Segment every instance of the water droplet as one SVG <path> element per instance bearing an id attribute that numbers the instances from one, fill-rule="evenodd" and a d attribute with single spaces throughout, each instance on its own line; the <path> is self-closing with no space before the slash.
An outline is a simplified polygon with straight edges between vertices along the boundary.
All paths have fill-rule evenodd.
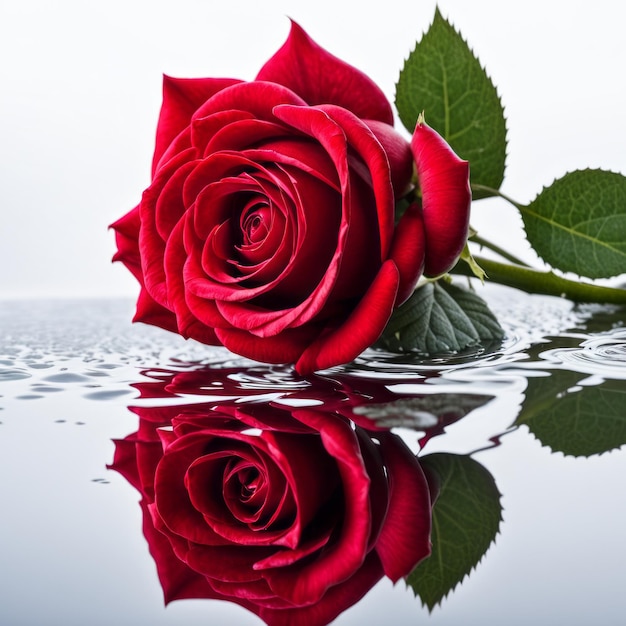
<path id="1" fill-rule="evenodd" d="M 116 390 L 105 390 L 88 393 L 82 397 L 92 400 L 108 400 L 112 399 L 129 394 L 133 390 L 127 389 L 120 389 Z"/>
<path id="2" fill-rule="evenodd" d="M 61 368 L 64 373 L 54 374 L 44 378 L 43 380 L 50 382 L 68 383 L 77 382 L 83 382 L 89 379 L 83 375 L 67 372 L 67 368 Z"/>

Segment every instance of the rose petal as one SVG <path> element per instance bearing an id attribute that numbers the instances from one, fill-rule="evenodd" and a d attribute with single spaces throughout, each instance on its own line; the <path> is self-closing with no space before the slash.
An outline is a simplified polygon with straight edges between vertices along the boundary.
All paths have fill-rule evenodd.
<path id="1" fill-rule="evenodd" d="M 424 123 L 418 120 L 411 143 L 416 164 L 418 180 L 422 195 L 422 208 L 427 246 L 425 256 L 425 275 L 436 276 L 446 272 L 455 264 L 466 243 L 468 234 L 471 200 L 471 192 L 469 178 L 469 163 L 459 158 L 440 135 Z"/>
<path id="2" fill-rule="evenodd" d="M 341 198 L 334 190 L 304 172 L 293 172 L 292 176 L 298 181 L 293 191 L 299 195 L 294 200 L 295 207 L 290 213 L 289 228 L 281 228 L 284 243 L 287 236 L 294 230 L 293 242 L 287 251 L 291 255 L 286 264 L 279 253 L 267 260 L 263 271 L 249 275 L 251 285 L 271 269 L 274 276 L 260 288 L 245 289 L 250 295 L 263 294 L 256 307 L 250 302 L 221 302 L 217 304 L 222 315 L 235 327 L 248 330 L 261 337 L 273 336 L 292 326 L 300 325 L 318 313 L 323 307 L 332 288 L 333 273 L 328 269 L 337 263 L 337 240 L 340 228 Z M 289 191 L 289 185 L 286 180 L 281 186 Z M 235 299 L 240 300 L 244 292 L 240 292 Z M 228 295 L 224 300 L 236 300 Z"/>
<path id="3" fill-rule="evenodd" d="M 380 450 L 387 468 L 390 494 L 387 516 L 376 545 L 376 550 L 379 555 L 385 573 L 394 583 L 400 578 L 409 574 L 420 561 L 430 555 L 431 504 L 428 484 L 417 459 L 399 436 L 390 433 L 383 433 L 378 436 L 381 442 Z"/>
<path id="4" fill-rule="evenodd" d="M 339 327 L 324 334 L 314 343 L 308 347 L 296 363 L 295 368 L 298 373 L 303 375 L 341 363 L 346 363 L 354 359 L 378 339 L 391 315 L 396 297 L 399 280 L 398 269 L 393 261 L 386 261 L 367 292 L 348 318 Z"/>
<path id="5" fill-rule="evenodd" d="M 204 154 L 207 156 L 213 153 L 225 150 L 235 151 L 239 152 L 252 147 L 260 146 L 264 147 L 269 142 L 285 138 L 292 139 L 294 134 L 285 126 L 274 122 L 252 118 L 246 113 L 249 117 L 224 125 L 213 133 L 209 140 L 204 144 Z M 194 126 L 217 115 L 217 113 L 207 118 L 203 118 L 194 122 Z"/>
<path id="6" fill-rule="evenodd" d="M 167 242 L 164 257 L 164 263 L 168 296 L 170 305 L 175 313 L 179 332 L 184 337 L 191 338 L 209 345 L 215 345 L 220 343 L 211 325 L 205 325 L 192 312 L 187 302 L 187 294 L 183 281 L 184 267 L 187 260 L 187 256 L 183 243 L 184 220 L 180 220 L 177 224 Z M 211 312 L 216 314 L 215 303 L 206 303 L 207 308 L 211 308 Z"/>
<path id="7" fill-rule="evenodd" d="M 156 326 L 175 333 L 179 332 L 178 326 L 175 315 L 170 311 L 155 301 L 145 288 L 142 287 L 139 294 L 136 307 L 136 312 L 133 318 L 132 322 L 140 322 Z"/>
<path id="8" fill-rule="evenodd" d="M 153 175 L 161 158 L 170 144 L 190 123 L 193 114 L 204 102 L 216 93 L 229 86 L 240 82 L 239 80 L 224 78 L 201 78 L 181 79 L 164 75 L 163 80 L 163 100 L 157 127 L 155 153 L 154 151 L 152 170 Z"/>
<path id="9" fill-rule="evenodd" d="M 289 35 L 285 43 L 273 57 L 265 64 L 256 77 L 256 81 L 270 81 L 286 86 L 304 99 L 309 105 L 326 104 L 336 104 L 349 110 L 359 117 L 393 124 L 393 115 L 391 107 L 383 92 L 371 79 L 359 70 L 334 56 L 313 41 L 297 23 L 292 21 Z"/>
<path id="10" fill-rule="evenodd" d="M 263 338 L 253 336 L 249 332 L 231 328 L 216 328 L 214 332 L 223 345 L 233 352 L 242 356 L 266 363 L 291 363 L 296 361 L 303 351 L 311 342 L 317 334 L 315 327 L 308 326 L 300 328 L 284 330 L 280 335 Z"/>
<path id="11" fill-rule="evenodd" d="M 362 428 L 356 427 L 354 430 L 359 442 L 361 453 L 370 482 L 369 492 L 371 524 L 370 535 L 368 542 L 368 552 L 374 548 L 383 525 L 387 514 L 389 495 L 389 488 L 387 476 L 379 449 L 379 444 L 372 439 L 370 433 Z"/>
<path id="12" fill-rule="evenodd" d="M 210 546 L 191 544 L 185 556 L 185 560 L 192 569 L 214 581 L 219 581 L 238 584 L 244 588 L 249 583 L 263 580 L 261 574 L 253 569 L 254 563 L 275 551 L 275 547 L 267 546 L 238 546 L 234 545 Z M 263 582 L 265 589 L 265 597 L 272 596 L 267 584 Z"/>
<path id="13" fill-rule="evenodd" d="M 182 201 L 182 187 L 187 176 L 194 166 L 189 160 L 193 155 L 193 150 L 187 150 L 177 155 L 161 168 L 150 187 L 144 192 L 140 206 L 141 227 L 139 233 L 138 242 L 142 263 L 144 282 L 146 289 L 157 302 L 166 308 L 170 308 L 163 261 L 164 251 L 169 234 L 185 211 L 185 207 Z"/>
<path id="14" fill-rule="evenodd" d="M 337 178 L 337 171 L 332 162 L 322 147 L 308 141 L 295 141 L 291 137 L 281 139 L 274 139 L 264 142 L 262 148 L 247 149 L 242 152 L 244 156 L 257 163 L 270 162 L 291 166 L 295 169 L 305 172 L 323 182 L 336 191 L 340 192 L 340 184 Z"/>
<path id="15" fill-rule="evenodd" d="M 359 443 L 348 421 L 340 418 L 333 419 L 331 415 L 313 410 L 302 409 L 294 411 L 293 415 L 318 430 L 326 450 L 336 461 L 343 488 L 344 518 L 339 536 L 315 559 L 295 570 L 288 568 L 265 571 L 265 576 L 271 588 L 279 596 L 297 605 L 315 603 L 324 595 L 328 588 L 351 577 L 362 565 L 365 559 L 371 527 L 370 522 L 369 480 L 360 451 Z"/>
<path id="16" fill-rule="evenodd" d="M 390 176 L 389 161 L 380 143 L 367 125 L 356 117 L 349 111 L 336 106 L 326 105 L 318 107 L 318 110 L 323 111 L 342 131 L 349 146 L 357 152 L 368 169 L 371 177 L 370 184 L 376 201 L 375 205 L 377 213 L 381 260 L 387 257 L 394 226 L 394 199 Z M 304 116 L 296 107 L 288 106 L 281 106 L 276 108 L 276 115 L 281 119 L 313 135 L 317 139 L 323 142 L 323 138 L 318 129 L 322 124 L 310 124 L 313 115 Z M 328 143 L 329 154 L 333 156 L 333 144 Z M 338 162 L 337 156 L 334 161 Z"/>
<path id="17" fill-rule="evenodd" d="M 276 108 L 274 112 L 282 117 L 289 108 L 289 123 L 303 132 L 316 138 L 334 163 L 342 192 L 341 221 L 335 229 L 337 240 L 333 239 L 333 257 L 325 264 L 320 264 L 325 271 L 324 276 L 307 299 L 280 317 L 283 328 L 303 325 L 319 314 L 320 310 L 324 307 L 335 284 L 342 263 L 346 240 L 349 235 L 351 224 L 350 213 L 351 207 L 350 182 L 350 174 L 348 166 L 348 148 L 346 144 L 345 134 L 340 126 L 336 123 L 323 111 L 311 107 L 285 105 Z M 234 292 L 228 300 L 249 299 L 253 293 L 248 292 L 238 295 Z M 318 225 L 318 230 L 324 228 L 325 222 L 319 219 L 312 224 Z M 268 290 L 266 286 L 257 287 L 257 292 Z M 324 209 L 332 212 L 333 206 L 327 207 L 325 202 Z M 308 201 L 315 206 L 315 197 Z M 368 129 L 371 140 L 377 143 Z M 324 192 L 325 199 L 328 194 L 328 190 Z M 197 291 L 198 286 L 194 285 L 194 290 Z M 285 358 L 277 362 L 286 362 Z M 314 239 L 319 242 L 319 236 Z M 278 332 L 275 326 L 273 332 Z"/>
<path id="18" fill-rule="evenodd" d="M 219 449 L 193 461 L 186 472 L 186 483 L 190 499 L 196 509 L 202 513 L 210 527 L 226 540 L 241 545 L 296 545 L 301 532 L 292 499 L 286 485 L 285 479 L 260 445 L 247 445 L 245 435 L 237 434 L 224 441 L 218 438 Z M 267 499 L 260 507 L 230 500 L 229 475 L 228 469 L 234 460 L 244 461 L 256 468 L 269 484 L 266 493 Z M 272 525 L 279 516 L 285 524 Z M 221 493 L 210 488 L 214 485 L 221 486 Z M 261 439 L 257 444 L 264 444 Z M 235 440 L 243 439 L 244 443 Z"/>
<path id="19" fill-rule="evenodd" d="M 168 529 L 186 541 L 209 545 L 221 545 L 229 543 L 205 523 L 203 516 L 191 503 L 185 484 L 187 469 L 200 456 L 212 438 L 200 432 L 176 439 L 167 447 L 156 469 L 154 481 L 155 489 L 155 513 Z M 220 500 L 221 484 L 210 484 L 215 499 Z"/>
<path id="20" fill-rule="evenodd" d="M 201 150 L 201 156 L 207 156 L 211 152 L 207 150 L 207 146 L 215 135 L 225 128 L 227 128 L 239 121 L 254 119 L 252 114 L 246 111 L 236 110 L 227 110 L 214 113 L 205 117 L 195 118 L 192 123 L 191 128 L 191 145 Z"/>
<path id="21" fill-rule="evenodd" d="M 222 599 L 224 597 L 213 590 L 207 579 L 190 568 L 174 554 L 171 545 L 166 536 L 156 529 L 152 523 L 146 502 L 142 500 L 141 505 L 143 513 L 143 532 L 156 565 L 158 576 L 163 590 L 165 605 L 177 599 L 206 598 Z"/>
<path id="22" fill-rule="evenodd" d="M 411 295 L 424 268 L 425 248 L 425 237 L 422 213 L 418 205 L 414 203 L 408 207 L 399 222 L 395 230 L 390 253 L 390 257 L 395 263 L 398 269 L 400 278 L 398 291 L 395 306 L 400 306 Z"/>
<path id="23" fill-rule="evenodd" d="M 281 104 L 286 104 L 302 106 L 306 106 L 306 102 L 298 95 L 287 87 L 273 82 L 253 81 L 251 82 L 239 82 L 223 89 L 210 98 L 196 110 L 192 117 L 193 121 L 206 117 L 215 113 L 231 110 L 243 110 L 257 120 L 275 121 L 273 114 L 274 107 Z"/>
<path id="24" fill-rule="evenodd" d="M 107 466 L 107 468 L 116 471 L 120 474 L 135 488 L 144 495 L 144 488 L 140 479 L 137 467 L 137 445 L 138 437 L 136 432 L 122 439 L 114 439 L 115 448 L 114 453 L 113 462 Z M 160 448 L 160 444 L 156 445 Z"/>
<path id="25" fill-rule="evenodd" d="M 299 607 L 279 609 L 274 609 L 262 607 L 258 610 L 259 617 L 269 626 L 292 626 L 296 623 L 300 626 L 318 626 L 329 624 L 344 611 L 360 600 L 382 577 L 382 568 L 375 552 L 371 552 L 367 557 L 362 566 L 348 579 L 330 588 L 321 599 L 314 603 Z"/>
<path id="26" fill-rule="evenodd" d="M 139 205 L 125 215 L 110 226 L 115 232 L 115 236 L 117 251 L 111 260 L 114 262 L 121 262 L 143 286 L 143 274 L 139 251 L 138 238 L 140 226 L 140 209 Z"/>
<path id="27" fill-rule="evenodd" d="M 391 173 L 392 183 L 396 199 L 402 197 L 409 189 L 413 172 L 413 157 L 410 143 L 403 137 L 389 124 L 374 120 L 366 120 L 363 121 L 372 131 L 381 144 L 387 156 Z"/>
<path id="28" fill-rule="evenodd" d="M 211 584 L 215 590 L 227 597 L 235 599 L 239 602 L 246 601 L 253 603 L 255 607 L 254 611 L 258 614 L 261 609 L 265 607 L 281 610 L 289 607 L 288 603 L 281 599 L 276 597 L 268 587 L 264 580 L 258 580 L 243 585 L 236 583 L 225 582 L 218 580 L 211 580 Z"/>

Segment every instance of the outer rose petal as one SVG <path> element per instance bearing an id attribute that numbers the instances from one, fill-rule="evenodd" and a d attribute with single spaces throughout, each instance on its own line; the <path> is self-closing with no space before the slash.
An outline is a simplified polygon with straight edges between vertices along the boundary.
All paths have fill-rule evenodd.
<path id="1" fill-rule="evenodd" d="M 140 228 L 140 215 L 139 217 L 140 206 L 138 205 L 118 220 L 109 226 L 115 231 L 115 238 L 117 247 L 117 251 L 112 258 L 113 262 L 122 262 L 138 281 L 143 285 L 143 275 L 139 251 L 138 240 L 138 236 Z"/>
<path id="2" fill-rule="evenodd" d="M 389 506 L 386 519 L 376 545 L 376 550 L 381 560 L 385 573 L 394 583 L 400 578 L 409 574 L 415 566 L 431 553 L 430 533 L 432 520 L 430 494 L 428 483 L 416 457 L 397 435 L 390 433 L 378 434 L 383 444 L 379 447 L 389 474 L 390 492 Z"/>
<path id="3" fill-rule="evenodd" d="M 133 319 L 134 322 L 142 322 L 157 326 L 169 331 L 179 333 L 175 315 L 155 301 L 145 288 L 145 280 L 140 257 L 138 239 L 140 227 L 140 212 L 139 205 L 110 226 L 115 232 L 118 250 L 112 261 L 121 261 L 131 272 L 142 286 L 137 300 L 136 313 Z"/>
<path id="4" fill-rule="evenodd" d="M 167 148 L 177 135 L 185 129 L 190 124 L 193 113 L 209 98 L 226 87 L 242 81 L 236 79 L 220 78 L 198 78 L 186 79 L 174 78 L 164 75 L 163 80 L 163 101 L 158 122 L 156 137 L 156 142 L 152 165 L 152 173 L 154 174 L 158 163 Z"/>
<path id="5" fill-rule="evenodd" d="M 266 363 L 288 363 L 296 361 L 315 336 L 315 329 L 310 327 L 301 327 L 303 328 L 288 329 L 276 336 L 267 338 L 255 337 L 245 330 L 216 328 L 215 332 L 220 342 L 231 351 L 242 356 Z"/>
<path id="6" fill-rule="evenodd" d="M 387 258 L 394 227 L 394 199 L 388 156 L 371 130 L 365 123 L 355 117 L 352 113 L 334 105 L 327 105 L 320 107 L 328 116 L 341 126 L 348 142 L 353 149 L 359 154 L 369 170 L 372 189 L 376 202 L 376 209 L 378 217 L 378 226 L 380 234 L 381 261 Z"/>
<path id="7" fill-rule="evenodd" d="M 176 317 L 173 313 L 155 301 L 150 295 L 145 288 L 142 287 L 137 302 L 136 313 L 132 322 L 141 322 L 153 325 L 175 333 L 179 333 Z"/>
<path id="8" fill-rule="evenodd" d="M 185 298 L 185 291 L 182 279 L 183 269 L 187 259 L 182 241 L 182 237 L 184 226 L 184 220 L 180 220 L 168 240 L 165 251 L 164 262 L 167 284 L 167 293 L 177 321 L 179 332 L 184 338 L 191 338 L 209 345 L 215 345 L 220 343 L 215 334 L 214 329 L 205 325 L 196 317 L 191 312 Z"/>
<path id="9" fill-rule="evenodd" d="M 411 143 L 417 170 L 417 175 L 422 194 L 423 217 L 427 244 L 424 273 L 429 276 L 436 276 L 446 272 L 455 264 L 465 245 L 468 234 L 471 199 L 471 192 L 469 180 L 469 163 L 459 158 L 439 134 L 419 119 Z"/>
<path id="10" fill-rule="evenodd" d="M 314 42 L 296 22 L 292 21 L 290 33 L 285 43 L 279 50 L 262 68 L 256 78 L 257 81 L 270 81 L 286 86 L 303 98 L 309 105 L 332 104 L 342 106 L 361 118 L 376 120 L 393 125 L 393 115 L 391 107 L 383 92 L 371 79 L 359 70 L 339 59 Z"/>
<path id="11" fill-rule="evenodd" d="M 114 469 L 119 473 L 134 487 L 145 496 L 144 486 L 143 488 L 137 468 L 137 442 L 138 436 L 136 432 L 123 439 L 114 439 L 115 449 L 113 462 L 106 467 L 109 469 Z"/>
<path id="12" fill-rule="evenodd" d="M 382 568 L 375 552 L 370 552 L 361 568 L 352 576 L 346 580 L 330 588 L 319 601 L 308 606 L 280 609 L 261 608 L 254 611 L 270 626 L 293 626 L 294 624 L 312 626 L 320 626 L 328 624 L 363 597 L 382 577 Z"/>
<path id="13" fill-rule="evenodd" d="M 407 209 L 397 225 L 391 247 L 390 258 L 396 263 L 400 276 L 400 282 L 395 306 L 398 307 L 410 297 L 423 271 L 425 254 L 425 237 L 422 213 L 417 204 L 412 204 Z"/>
<path id="14" fill-rule="evenodd" d="M 206 579 L 192 570 L 176 557 L 167 538 L 155 528 L 150 516 L 147 503 L 144 499 L 141 503 L 143 515 L 143 533 L 147 540 L 150 552 L 156 564 L 158 575 L 163 591 L 165 604 L 180 599 L 191 599 L 200 597 L 204 598 L 225 599 L 237 602 L 237 599 L 225 598 L 213 590 Z M 243 605 L 250 610 L 254 610 L 253 606 Z"/>
<path id="15" fill-rule="evenodd" d="M 367 125 L 377 138 L 383 147 L 388 159 L 391 173 L 392 184 L 396 198 L 400 198 L 407 192 L 410 185 L 413 172 L 413 158 L 410 143 L 403 138 L 391 125 L 374 120 L 364 120 Z"/>
<path id="16" fill-rule="evenodd" d="M 343 487 L 344 515 L 340 532 L 333 543 L 328 545 L 319 557 L 293 571 L 283 568 L 266 572 L 266 579 L 271 588 L 279 596 L 297 605 L 318 602 L 327 591 L 339 581 L 346 580 L 363 565 L 367 551 L 367 546 L 371 528 L 369 489 L 370 482 L 360 450 L 359 441 L 348 422 L 319 411 L 308 409 L 300 409 L 293 412 L 294 417 L 319 431 L 324 448 L 336 463 Z"/>
<path id="17" fill-rule="evenodd" d="M 351 361 L 378 339 L 389 319 L 394 308 L 399 280 L 398 270 L 393 261 L 388 260 L 382 266 L 370 288 L 345 322 L 339 327 L 322 336 L 305 350 L 295 366 L 296 371 L 301 374 L 306 374 L 333 366 Z"/>

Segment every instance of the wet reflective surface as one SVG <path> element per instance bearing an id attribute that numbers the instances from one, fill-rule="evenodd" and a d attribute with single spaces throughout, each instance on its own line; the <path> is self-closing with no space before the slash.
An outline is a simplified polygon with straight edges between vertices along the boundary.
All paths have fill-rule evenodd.
<path id="1" fill-rule="evenodd" d="M 377 624 L 392 618 L 396 624 L 489 624 L 620 623 L 626 607 L 621 587 L 626 573 L 626 546 L 622 530 L 626 518 L 625 457 L 626 429 L 626 336 L 624 311 L 595 307 L 576 308 L 562 300 L 533 297 L 503 289 L 491 289 L 487 298 L 506 328 L 507 338 L 500 348 L 427 360 L 369 351 L 354 363 L 303 379 L 286 367 L 268 367 L 235 357 L 223 350 L 187 343 L 159 329 L 129 325 L 133 304 L 121 301 L 3 302 L 0 306 L 0 545 L 4 580 L 0 590 L 0 624 L 150 624 L 263 623 L 252 611 L 222 600 L 177 600 L 164 608 L 162 584 L 142 530 L 143 516 L 138 493 L 121 473 L 106 469 L 115 457 L 115 441 L 136 433 L 142 415 L 205 406 L 210 411 L 239 411 L 255 415 L 268 406 L 292 417 L 300 411 L 328 412 L 351 420 L 371 433 L 393 428 L 418 458 L 440 463 L 454 455 L 477 462 L 496 483 L 502 508 L 497 537 L 475 569 L 430 613 L 401 580 L 394 587 L 387 578 L 337 618 L 336 624 Z"/>

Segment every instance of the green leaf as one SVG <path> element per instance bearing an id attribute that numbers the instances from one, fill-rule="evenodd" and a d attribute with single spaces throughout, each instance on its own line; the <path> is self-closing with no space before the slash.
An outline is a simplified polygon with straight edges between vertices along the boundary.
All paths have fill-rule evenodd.
<path id="1" fill-rule="evenodd" d="M 502 510 L 499 491 L 491 474 L 480 464 L 468 456 L 440 453 L 422 457 L 420 461 L 426 472 L 439 483 L 440 490 L 432 511 L 432 552 L 430 557 L 420 563 L 407 578 L 407 583 L 431 611 L 481 560 L 498 533 Z"/>
<path id="2" fill-rule="evenodd" d="M 418 115 L 424 110 L 426 122 L 441 134 L 460 157 L 470 161 L 472 183 L 496 189 L 500 188 L 504 175 L 506 152 L 506 124 L 503 108 L 494 85 L 462 37 L 441 15 L 437 9 L 431 26 L 405 62 L 397 84 L 395 101 L 401 121 L 410 132 L 414 131 Z M 475 192 L 474 198 L 490 195 L 485 192 Z"/>
<path id="3" fill-rule="evenodd" d="M 607 380 L 597 385 L 587 386 L 577 385 L 583 377 L 580 373 L 570 371 L 554 370 L 549 376 L 529 378 L 525 401 L 515 424 L 526 424 L 530 431 L 543 445 L 547 446 L 554 452 L 561 452 L 566 455 L 587 457 L 621 447 L 626 443 L 626 383 L 622 380 Z"/>
<path id="4" fill-rule="evenodd" d="M 487 276 L 483 268 L 479 265 L 470 251 L 467 241 L 459 259 L 466 263 L 469 267 L 473 275 L 479 279 L 483 284 Z"/>
<path id="5" fill-rule="evenodd" d="M 554 268 L 592 278 L 606 278 L 626 273 L 626 176 L 608 171 L 586 169 L 569 173 L 546 188 L 527 206 L 520 208 L 528 240 L 539 256 Z"/>
<path id="6" fill-rule="evenodd" d="M 394 312 L 382 336 L 375 346 L 395 352 L 415 351 L 428 355 L 461 351 L 472 346 L 502 339 L 504 333 L 497 320 L 482 299 L 473 292 L 442 281 L 428 283 L 417 289 L 409 299 Z"/>

